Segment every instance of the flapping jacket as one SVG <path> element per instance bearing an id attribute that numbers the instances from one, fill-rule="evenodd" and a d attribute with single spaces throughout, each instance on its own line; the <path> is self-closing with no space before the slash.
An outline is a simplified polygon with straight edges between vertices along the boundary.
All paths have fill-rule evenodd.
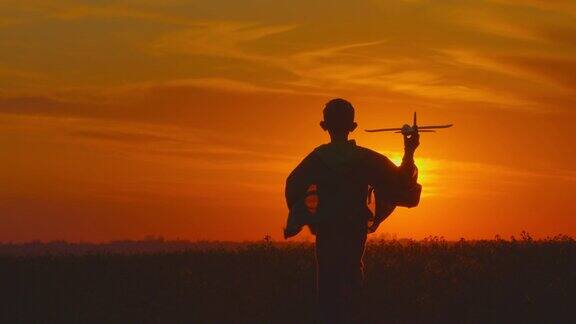
<path id="1" fill-rule="evenodd" d="M 421 185 L 417 183 L 418 171 L 412 160 L 404 159 L 399 167 L 382 154 L 356 145 L 355 141 L 351 140 L 346 142 L 332 143 L 319 146 L 305 158 L 292 172 L 287 179 L 285 190 L 286 201 L 289 211 L 284 233 L 285 239 L 298 234 L 304 226 L 308 225 L 314 234 L 325 224 L 335 222 L 366 222 L 370 219 L 379 222 L 388 215 L 391 206 L 413 207 L 418 205 L 421 192 Z M 316 185 L 319 201 L 316 213 L 311 213 L 306 206 L 305 201 L 308 188 L 312 185 Z M 367 205 L 367 199 L 373 191 L 375 201 L 375 214 L 371 212 Z"/>

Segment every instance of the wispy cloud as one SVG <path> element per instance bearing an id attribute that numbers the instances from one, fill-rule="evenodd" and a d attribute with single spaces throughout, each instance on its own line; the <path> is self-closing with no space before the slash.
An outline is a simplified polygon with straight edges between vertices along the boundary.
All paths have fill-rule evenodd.
<path id="1" fill-rule="evenodd" d="M 539 78 L 553 81 L 555 83 L 573 91 L 576 89 L 576 60 L 571 58 L 565 58 L 538 56 L 500 56 L 495 59 L 501 62 L 520 69 L 536 76 Z"/>
<path id="2" fill-rule="evenodd" d="M 491 0 L 492 3 L 509 5 L 513 5 L 519 7 L 531 7 L 537 9 L 546 11 L 550 11 L 558 13 L 569 14 L 576 14 L 576 6 L 573 1 L 569 0 L 555 0 L 551 1 L 543 0 Z"/>
<path id="3" fill-rule="evenodd" d="M 263 25 L 256 23 L 252 23 L 228 21 L 211 21 L 207 22 L 199 21 L 196 28 L 177 31 L 166 35 L 155 42 L 152 46 L 153 51 L 159 54 L 164 53 L 183 53 L 193 55 L 207 55 L 219 57 L 234 58 L 249 60 L 261 61 L 265 63 L 270 59 L 266 56 L 254 54 L 243 50 L 242 45 L 246 42 L 259 40 L 268 36 L 288 31 L 297 27 L 297 25 Z"/>
<path id="4" fill-rule="evenodd" d="M 160 87 L 177 86 L 187 82 L 195 87 L 220 88 L 225 91 L 279 91 L 325 96 L 345 91 L 382 91 L 391 95 L 412 97 L 416 100 L 436 100 L 440 102 L 472 102 L 534 110 L 543 103 L 534 100 L 534 82 L 550 78 L 535 72 L 537 63 L 494 58 L 518 57 L 518 49 L 533 57 L 540 57 L 554 49 L 553 42 L 570 46 L 574 29 L 567 18 L 554 19 L 544 11 L 548 7 L 564 8 L 568 3 L 547 3 L 535 1 L 527 7 L 511 1 L 457 4 L 433 4 L 426 2 L 398 2 L 379 1 L 342 5 L 334 10 L 357 10 L 364 18 L 345 28 L 337 24 L 338 32 L 330 32 L 331 18 L 326 12 L 315 12 L 317 8 L 308 8 L 317 18 L 314 22 L 283 15 L 272 6 L 264 6 L 261 10 L 270 10 L 267 20 L 252 18 L 241 7 L 234 11 L 224 11 L 220 18 L 210 14 L 213 5 L 198 2 L 196 11 L 176 10 L 189 7 L 185 3 L 150 1 L 143 4 L 122 1 L 90 4 L 66 2 L 44 5 L 40 2 L 32 12 L 28 29 L 41 28 L 47 36 L 51 30 L 61 32 L 63 25 L 73 30 L 81 27 L 90 18 L 95 26 L 101 26 L 121 57 L 138 57 L 117 62 L 115 77 L 93 71 L 90 64 L 70 66 L 66 60 L 57 60 L 71 50 L 89 53 L 99 65 L 115 64 L 106 51 L 94 51 L 89 45 L 69 37 L 72 47 L 64 48 L 41 70 L 29 69 L 25 74 L 21 73 L 23 64 L 15 64 L 14 72 L 7 71 L 6 91 L 14 95 L 37 96 L 44 95 L 77 98 L 97 98 L 100 103 L 128 88 L 147 84 Z M 574 50 L 567 48 L 562 53 L 548 58 L 559 65 L 572 63 L 564 60 Z M 5 11 L 26 12 L 31 11 L 15 1 L 4 5 Z M 39 53 L 48 44 L 25 34 Z M 559 72 L 553 73 L 555 79 L 570 86 L 571 80 Z M 22 38 L 18 29 L 4 31 L 15 41 Z M 113 30 L 102 27 L 117 23 L 117 18 L 130 19 Z M 520 11 L 511 13 L 502 8 L 511 5 L 518 6 Z M 62 64 L 62 72 L 56 73 L 46 67 Z M 9 56 L 9 63 L 19 57 L 29 58 L 19 54 Z M 126 42 L 127 35 L 133 35 L 137 43 Z M 98 75 L 97 82 L 80 76 Z M 33 75 L 42 76 L 44 81 L 31 81 Z M 103 42 L 99 34 L 94 34 L 94 42 Z M 559 92 L 553 96 L 566 99 L 566 94 Z M 418 18 L 419 24 L 405 24 Z M 501 89 L 506 83 L 513 85 L 508 89 Z M 42 87 L 42 83 L 51 84 L 51 88 Z M 297 2 L 293 5 L 298 7 L 306 4 Z M 86 27 L 86 33 L 97 30 Z"/>

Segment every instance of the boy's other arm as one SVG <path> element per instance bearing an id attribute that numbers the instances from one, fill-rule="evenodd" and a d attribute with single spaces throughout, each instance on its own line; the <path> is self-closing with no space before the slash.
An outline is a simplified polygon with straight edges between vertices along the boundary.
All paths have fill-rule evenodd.
<path id="1" fill-rule="evenodd" d="M 302 217 L 302 213 L 298 210 L 303 206 L 297 207 L 302 204 L 302 202 L 312 181 L 314 174 L 314 158 L 309 155 L 293 170 L 286 180 L 285 195 L 287 205 L 289 212 L 284 231 L 284 239 L 297 235 L 306 223 L 306 222 Z"/>
<path id="2" fill-rule="evenodd" d="M 313 168 L 313 158 L 310 153 L 303 161 L 301 161 L 295 169 L 291 172 L 286 181 L 285 190 L 285 197 L 288 209 L 291 209 L 296 202 L 304 197 L 308 188 L 311 183 L 312 172 Z"/>

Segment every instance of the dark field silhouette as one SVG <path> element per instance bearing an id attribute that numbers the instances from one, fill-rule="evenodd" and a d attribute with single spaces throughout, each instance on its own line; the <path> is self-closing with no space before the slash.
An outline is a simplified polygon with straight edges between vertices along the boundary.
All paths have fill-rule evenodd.
<path id="1" fill-rule="evenodd" d="M 2 307 L 0 323 L 39 322 L 227 323 L 314 323 L 317 317 L 314 290 L 314 249 L 311 243 L 276 243 L 266 240 L 258 243 L 231 244 L 148 241 L 142 242 L 127 242 L 104 245 L 72 245 L 57 243 L 57 247 L 37 243 L 35 248 L 18 245 L 2 245 L 0 261 Z M 423 241 L 399 240 L 369 242 L 365 255 L 366 270 L 365 287 L 362 297 L 366 323 L 436 323 L 457 322 L 462 323 L 561 322 L 574 321 L 573 313 L 576 297 L 576 242 L 569 237 L 561 236 L 544 240 L 533 240 L 526 234 L 519 240 L 462 241 L 448 242 L 434 237 Z"/>

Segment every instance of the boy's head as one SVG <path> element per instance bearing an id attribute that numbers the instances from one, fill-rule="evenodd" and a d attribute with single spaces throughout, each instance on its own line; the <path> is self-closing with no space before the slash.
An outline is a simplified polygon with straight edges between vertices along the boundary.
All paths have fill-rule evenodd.
<path id="1" fill-rule="evenodd" d="M 329 132 L 331 136 L 339 136 L 346 135 L 357 127 L 357 125 L 354 121 L 354 108 L 351 103 L 346 100 L 339 98 L 333 99 L 326 103 L 323 113 L 324 120 L 319 123 L 322 129 Z"/>

